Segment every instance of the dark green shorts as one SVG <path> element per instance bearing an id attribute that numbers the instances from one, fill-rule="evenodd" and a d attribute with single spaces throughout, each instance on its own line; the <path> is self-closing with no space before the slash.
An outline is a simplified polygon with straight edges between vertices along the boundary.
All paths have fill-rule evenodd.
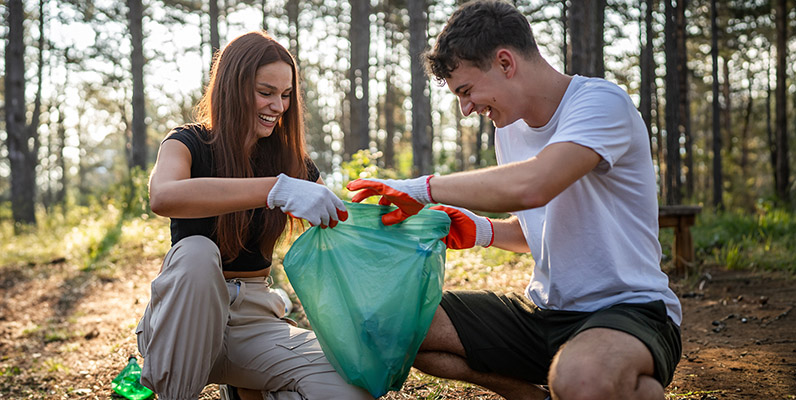
<path id="1" fill-rule="evenodd" d="M 655 365 L 655 378 L 665 387 L 671 382 L 675 368 L 681 356 L 681 340 L 679 327 L 667 316 L 665 304 L 661 301 L 637 304 L 622 303 L 594 312 L 561 311 L 541 309 L 522 294 L 499 294 L 489 291 L 453 291 L 444 293 L 441 305 L 449 316 L 466 350 L 468 364 L 474 371 L 491 372 L 513 377 L 537 384 L 546 384 L 549 368 L 553 357 L 565 342 L 584 330 L 597 327 L 615 329 L 632 335 L 642 341 L 652 353 Z"/>

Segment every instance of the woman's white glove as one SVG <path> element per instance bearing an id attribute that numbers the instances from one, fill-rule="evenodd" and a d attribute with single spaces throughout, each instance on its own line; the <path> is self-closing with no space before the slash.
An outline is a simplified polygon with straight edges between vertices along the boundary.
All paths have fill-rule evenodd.
<path id="1" fill-rule="evenodd" d="M 277 181 L 267 197 L 266 206 L 269 210 L 279 206 L 281 211 L 294 217 L 304 219 L 314 226 L 319 225 L 323 228 L 336 226 L 338 222 L 346 220 L 348 215 L 345 205 L 333 192 L 323 185 L 305 180 L 293 178 L 279 173 Z"/>

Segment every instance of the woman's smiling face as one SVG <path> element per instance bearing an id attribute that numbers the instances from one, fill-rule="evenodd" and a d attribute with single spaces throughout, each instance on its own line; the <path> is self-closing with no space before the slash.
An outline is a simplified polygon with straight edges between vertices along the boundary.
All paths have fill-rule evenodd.
<path id="1" fill-rule="evenodd" d="M 271 63 L 261 66 L 257 69 L 255 77 L 255 87 L 256 127 L 257 137 L 262 138 L 270 136 L 284 113 L 290 106 L 291 93 L 294 89 L 292 85 L 293 79 L 293 73 L 290 65 L 281 61 Z"/>

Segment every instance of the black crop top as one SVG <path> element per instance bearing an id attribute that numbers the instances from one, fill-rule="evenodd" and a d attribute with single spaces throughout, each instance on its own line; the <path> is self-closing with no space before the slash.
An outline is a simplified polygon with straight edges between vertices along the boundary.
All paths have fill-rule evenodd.
<path id="1" fill-rule="evenodd" d="M 175 139 L 184 144 L 189 150 L 192 156 L 191 177 L 216 177 L 216 172 L 211 147 L 207 142 L 209 138 L 209 132 L 202 125 L 189 124 L 173 129 L 164 140 Z M 209 217 L 205 218 L 171 218 L 170 226 L 172 246 L 185 237 L 196 235 L 202 235 L 218 243 L 215 235 L 216 217 Z M 257 240 L 259 235 L 251 233 L 250 238 L 236 258 L 229 262 L 223 262 L 223 271 L 256 271 L 270 266 L 272 262 L 261 254 Z M 264 207 L 255 209 L 250 228 L 250 232 L 258 232 L 263 229 L 262 218 Z M 320 176 L 319 170 L 312 160 L 308 158 L 305 160 L 308 171 L 308 181 L 317 181 Z"/>

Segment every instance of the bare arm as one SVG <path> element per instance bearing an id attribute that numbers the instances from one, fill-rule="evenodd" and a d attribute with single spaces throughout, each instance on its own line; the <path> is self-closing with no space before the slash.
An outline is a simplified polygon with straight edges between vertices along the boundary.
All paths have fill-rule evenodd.
<path id="1" fill-rule="evenodd" d="M 150 178 L 149 189 L 151 209 L 155 213 L 164 217 L 187 218 L 197 218 L 215 216 L 232 212 L 262 207 L 266 204 L 267 196 L 277 179 L 273 177 L 263 178 L 190 178 L 191 162 L 191 154 L 187 147 L 177 140 L 167 140 L 162 143 L 154 169 Z"/>
<path id="2" fill-rule="evenodd" d="M 514 217 L 507 218 L 509 219 L 492 220 L 494 239 L 492 246 L 505 250 L 521 253 L 526 253 L 530 252 L 526 239 L 520 225 L 518 218 Z"/>
<path id="3" fill-rule="evenodd" d="M 595 168 L 602 158 L 592 149 L 570 142 L 552 144 L 544 149 L 535 157 L 528 160 L 500 166 L 442 176 L 436 176 L 430 180 L 431 193 L 435 202 L 463 207 L 470 209 L 493 212 L 509 212 L 529 209 L 544 206 L 573 183 Z"/>

